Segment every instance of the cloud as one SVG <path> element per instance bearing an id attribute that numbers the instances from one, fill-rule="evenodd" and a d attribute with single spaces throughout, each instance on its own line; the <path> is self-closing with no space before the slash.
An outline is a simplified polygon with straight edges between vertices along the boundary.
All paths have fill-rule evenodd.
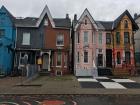
<path id="1" fill-rule="evenodd" d="M 63 16 L 64 18 L 66 13 L 69 13 L 70 17 L 73 18 L 74 14 L 77 14 L 79 18 L 85 8 L 88 8 L 90 12 L 95 20 L 113 20 L 118 17 L 121 13 L 127 9 L 129 10 L 132 15 L 135 13 L 140 13 L 140 5 L 139 7 L 140 1 L 138 0 L 1 0 L 0 2 L 0 6 L 4 5 L 11 13 L 17 17 L 22 17 L 33 16 L 38 17 L 41 13 L 46 4 L 47 4 L 50 10 L 53 17 L 62 18 Z"/>

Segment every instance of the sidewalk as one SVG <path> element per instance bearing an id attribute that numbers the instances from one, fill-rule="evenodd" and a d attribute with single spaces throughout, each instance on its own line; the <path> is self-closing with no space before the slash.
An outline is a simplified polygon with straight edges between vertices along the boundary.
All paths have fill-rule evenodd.
<path id="1" fill-rule="evenodd" d="M 21 78 L 19 77 L 9 77 L 2 79 L 0 79 L 0 94 L 140 94 L 140 89 L 128 89 L 124 90 L 112 89 L 105 89 L 95 88 L 93 89 L 81 88 L 78 81 L 77 82 L 77 78 L 73 76 L 56 77 L 52 77 L 42 76 L 43 77 L 39 77 L 34 80 L 30 81 L 23 82 L 24 86 L 18 86 L 16 85 L 21 83 Z M 140 77 L 132 77 L 129 79 L 131 79 L 139 83 L 140 83 Z M 25 81 L 25 78 L 22 79 Z"/>

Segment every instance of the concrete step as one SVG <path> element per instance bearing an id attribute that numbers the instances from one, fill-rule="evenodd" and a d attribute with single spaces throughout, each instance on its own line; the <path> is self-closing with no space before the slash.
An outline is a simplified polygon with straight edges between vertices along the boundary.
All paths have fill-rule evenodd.
<path id="1" fill-rule="evenodd" d="M 40 71 L 39 74 L 41 76 L 50 76 L 50 72 L 48 71 Z"/>

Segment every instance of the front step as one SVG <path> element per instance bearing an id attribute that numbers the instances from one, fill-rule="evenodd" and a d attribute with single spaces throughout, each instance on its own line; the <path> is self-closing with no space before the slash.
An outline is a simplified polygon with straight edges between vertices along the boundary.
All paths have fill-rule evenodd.
<path id="1" fill-rule="evenodd" d="M 41 76 L 50 76 L 50 72 L 48 71 L 40 71 L 39 74 Z"/>
<path id="2" fill-rule="evenodd" d="M 112 71 L 111 73 L 112 69 L 110 68 L 98 68 L 98 75 L 101 76 L 112 76 Z"/>
<path id="3" fill-rule="evenodd" d="M 129 70 L 125 69 L 123 69 L 117 68 L 119 69 L 114 69 L 113 71 L 113 75 L 116 76 L 129 76 L 130 74 Z"/>

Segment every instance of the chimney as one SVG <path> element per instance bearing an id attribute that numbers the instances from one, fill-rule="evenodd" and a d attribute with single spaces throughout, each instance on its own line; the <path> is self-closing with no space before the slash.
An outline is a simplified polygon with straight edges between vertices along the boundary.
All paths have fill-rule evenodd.
<path id="1" fill-rule="evenodd" d="M 66 14 L 66 19 L 69 19 L 69 14 Z"/>
<path id="2" fill-rule="evenodd" d="M 136 19 L 138 16 L 136 12 L 134 15 L 134 19 Z"/>
<path id="3" fill-rule="evenodd" d="M 77 19 L 77 14 L 75 14 L 74 17 L 74 21 L 78 20 Z"/>

